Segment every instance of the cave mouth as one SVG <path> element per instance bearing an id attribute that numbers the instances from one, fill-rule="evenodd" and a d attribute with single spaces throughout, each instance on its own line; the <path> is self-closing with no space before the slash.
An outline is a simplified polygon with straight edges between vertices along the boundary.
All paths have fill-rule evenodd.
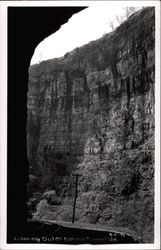
<path id="1" fill-rule="evenodd" d="M 27 193 L 28 171 L 29 166 L 27 154 L 26 131 L 27 105 L 28 79 L 28 70 L 35 47 L 46 37 L 55 32 L 65 23 L 66 23 L 71 16 L 86 8 L 87 7 L 17 7 L 13 7 L 9 6 L 7 11 L 8 21 L 8 107 L 8 116 L 7 139 L 8 151 L 7 160 L 7 243 L 14 243 L 14 237 L 15 233 L 20 233 L 26 230 L 27 209 L 26 208 Z"/>

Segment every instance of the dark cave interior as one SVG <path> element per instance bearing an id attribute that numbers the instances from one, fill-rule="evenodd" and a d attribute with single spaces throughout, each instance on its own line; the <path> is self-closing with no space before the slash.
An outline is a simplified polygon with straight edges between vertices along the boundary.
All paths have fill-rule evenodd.
<path id="1" fill-rule="evenodd" d="M 8 114 L 7 143 L 8 144 L 7 153 L 7 242 L 12 244 L 14 235 L 25 230 L 27 213 L 26 208 L 26 200 L 27 194 L 26 189 L 28 178 L 28 165 L 26 139 L 26 126 L 27 108 L 26 104 L 27 100 L 28 80 L 28 66 L 29 68 L 31 58 L 37 45 L 45 38 L 58 30 L 62 24 L 66 23 L 71 16 L 87 7 L 8 7 L 8 87 L 8 104 L 7 102 Z"/>

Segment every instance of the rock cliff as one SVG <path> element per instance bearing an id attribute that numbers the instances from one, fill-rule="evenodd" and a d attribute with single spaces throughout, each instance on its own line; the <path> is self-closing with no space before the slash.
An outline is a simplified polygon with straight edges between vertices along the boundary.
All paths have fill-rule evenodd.
<path id="1" fill-rule="evenodd" d="M 71 174 L 80 173 L 76 215 L 76 220 L 87 223 L 99 223 L 132 229 L 146 242 L 153 242 L 154 190 L 154 118 L 155 56 L 155 8 L 148 7 L 131 16 L 127 21 L 122 24 L 114 31 L 82 47 L 76 49 L 60 58 L 44 61 L 29 68 L 27 140 L 28 156 L 30 164 L 30 173 L 40 179 L 40 191 L 56 189 L 57 195 L 61 197 L 64 203 L 56 217 L 65 221 L 64 212 L 71 214 L 74 186 L 74 180 Z"/>

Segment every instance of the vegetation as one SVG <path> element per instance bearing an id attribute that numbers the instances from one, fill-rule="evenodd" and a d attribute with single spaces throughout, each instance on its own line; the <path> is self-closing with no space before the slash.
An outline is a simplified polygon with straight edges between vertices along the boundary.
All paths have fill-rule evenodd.
<path id="1" fill-rule="evenodd" d="M 144 7 L 140 7 L 128 6 L 129 7 L 124 7 L 124 10 L 122 15 L 116 15 L 115 19 L 113 20 L 109 20 L 108 24 L 112 31 L 114 31 L 116 28 L 118 26 L 125 21 L 133 14 L 143 8 Z"/>

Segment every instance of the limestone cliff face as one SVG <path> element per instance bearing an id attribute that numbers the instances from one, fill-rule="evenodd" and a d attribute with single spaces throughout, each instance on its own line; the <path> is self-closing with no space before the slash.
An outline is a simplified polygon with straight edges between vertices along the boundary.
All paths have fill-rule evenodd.
<path id="1" fill-rule="evenodd" d="M 27 133 L 28 149 L 28 156 L 31 167 L 31 173 L 41 178 L 42 189 L 57 189 L 58 196 L 64 187 L 67 193 L 71 186 L 63 184 L 71 174 L 77 172 L 81 173 L 78 203 L 80 217 L 76 219 L 93 223 L 99 222 L 130 227 L 142 233 L 141 237 L 146 238 L 144 227 L 153 232 L 153 201 L 154 127 L 154 115 L 155 49 L 155 8 L 144 8 L 143 10 L 133 15 L 113 32 L 106 35 L 101 38 L 71 52 L 61 58 L 45 61 L 30 67 L 29 72 L 28 113 Z"/>

